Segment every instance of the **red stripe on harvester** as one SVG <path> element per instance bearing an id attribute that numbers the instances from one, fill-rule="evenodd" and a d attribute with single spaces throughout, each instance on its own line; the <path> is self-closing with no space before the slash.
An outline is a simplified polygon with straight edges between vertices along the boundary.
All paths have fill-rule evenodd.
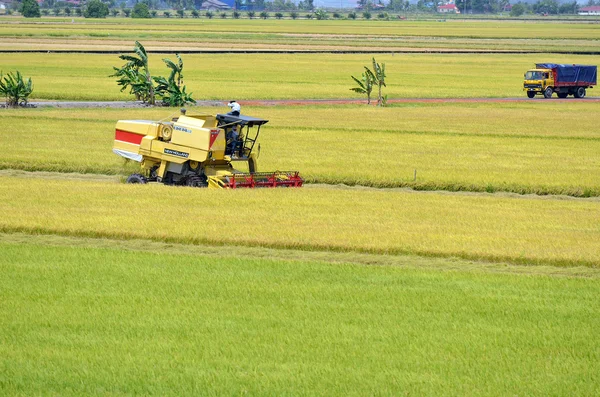
<path id="1" fill-rule="evenodd" d="M 115 130 L 115 140 L 126 142 L 139 145 L 143 139 L 144 135 L 133 133 L 128 131 L 118 130 L 119 129 Z"/>

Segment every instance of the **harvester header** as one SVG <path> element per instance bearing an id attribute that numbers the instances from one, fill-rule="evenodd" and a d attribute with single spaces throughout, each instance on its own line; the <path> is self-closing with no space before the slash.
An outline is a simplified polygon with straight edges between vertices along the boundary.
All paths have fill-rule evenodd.
<path id="1" fill-rule="evenodd" d="M 113 152 L 125 158 L 140 162 L 141 172 L 128 176 L 127 183 L 157 182 L 172 185 L 221 188 L 290 187 L 300 187 L 304 183 L 298 171 L 257 172 L 260 147 L 257 142 L 261 128 L 268 120 L 242 115 L 220 114 L 215 115 L 205 114 L 186 115 L 183 109 L 181 115 L 168 121 L 120 120 L 116 124 Z M 235 168 L 244 167 L 244 172 Z"/>

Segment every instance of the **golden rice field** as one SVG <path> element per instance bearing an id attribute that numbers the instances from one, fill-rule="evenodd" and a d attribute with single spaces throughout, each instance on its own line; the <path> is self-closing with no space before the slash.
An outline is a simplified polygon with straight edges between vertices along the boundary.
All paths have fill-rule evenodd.
<path id="1" fill-rule="evenodd" d="M 365 54 L 237 54 L 184 54 L 184 81 L 188 89 L 196 100 L 255 99 L 309 99 L 332 98 L 362 98 L 349 89 L 355 85 L 350 76 L 360 76 L 364 66 L 370 64 L 372 55 Z M 548 60 L 549 55 L 450 54 L 374 54 L 377 61 L 386 64 L 387 86 L 384 92 L 390 98 L 461 98 L 484 97 L 525 97 L 522 88 L 523 73 L 537 63 Z M 34 81 L 33 99 L 106 101 L 111 100 L 133 100 L 132 96 L 120 92 L 114 77 L 110 77 L 114 66 L 122 66 L 123 62 L 117 55 L 36 53 L 32 54 L 2 54 L 2 69 L 6 71 L 17 70 Z M 600 64 L 600 56 L 551 55 L 552 61 L 561 63 Z M 161 58 L 175 59 L 174 55 L 150 55 L 150 67 L 153 75 L 167 75 L 168 71 Z M 592 88 L 587 96 L 597 96 Z"/>
<path id="2" fill-rule="evenodd" d="M 598 104 L 574 101 L 564 102 L 540 100 L 520 103 L 456 103 L 400 104 L 385 108 L 351 105 L 332 107 L 312 106 L 274 107 L 244 107 L 247 114 L 271 120 L 262 130 L 259 164 L 261 170 L 299 169 L 308 182 L 389 187 L 407 186 L 424 190 L 505 191 L 521 193 L 564 194 L 575 196 L 600 196 L 600 146 L 598 125 L 588 116 L 594 112 Z M 141 119 L 158 120 L 171 117 L 178 112 L 166 109 L 45 109 L 30 110 L 3 110 L 5 128 L 0 140 L 5 153 L 0 162 L 0 168 L 11 169 L 126 175 L 136 171 L 137 163 L 126 164 L 111 152 L 115 121 L 121 119 Z M 198 108 L 200 112 L 223 112 L 226 108 Z M 26 135 L 28 140 L 14 139 Z M 558 124 L 561 128 L 547 128 Z"/>
<path id="3" fill-rule="evenodd" d="M 174 18 L 142 19 L 120 18 L 88 19 L 75 17 L 63 18 L 16 19 L 11 17 L 2 17 L 0 21 L 5 36 L 31 35 L 48 36 L 78 36 L 86 34 L 93 36 L 115 36 L 128 35 L 135 38 L 154 33 L 165 39 L 172 35 L 205 32 L 216 32 L 229 34 L 233 31 L 244 33 L 305 33 L 329 35 L 349 34 L 362 36 L 371 35 L 407 35 L 454 37 L 508 38 L 596 39 L 600 37 L 594 18 L 581 19 L 581 23 L 566 21 L 555 23 L 544 21 L 489 21 L 448 20 L 442 24 L 437 21 L 393 21 L 312 20 L 238 19 Z"/>
<path id="4" fill-rule="evenodd" d="M 600 261 L 600 208 L 598 200 L 564 200 L 388 191 L 320 188 L 225 191 L 220 190 L 175 188 L 163 186 L 136 186 L 102 182 L 37 179 L 2 176 L 0 180 L 0 231 L 68 235 L 100 238 L 143 239 L 189 244 L 242 245 L 311 250 L 325 250 L 454 257 L 470 259 L 520 263 L 596 267 Z M 160 202 L 160 214 L 147 210 L 155 207 Z"/>
<path id="5" fill-rule="evenodd" d="M 537 52 L 597 52 L 600 35 L 594 18 L 582 18 L 558 21 L 523 20 L 519 21 L 499 20 L 478 21 L 465 19 L 431 20 L 399 20 L 294 20 L 230 19 L 158 18 L 147 20 L 124 18 L 108 18 L 101 20 L 93 20 L 75 17 L 69 18 L 42 18 L 34 20 L 0 16 L 0 50 L 74 50 L 128 51 L 135 40 L 141 40 L 149 51 L 189 51 L 218 50 L 237 51 L 250 49 L 261 50 L 384 51 L 440 51 L 457 50 Z"/>
<path id="6" fill-rule="evenodd" d="M 179 109 L 70 108 L 0 109 L 0 364 L 0 395 L 376 395 L 593 395 L 598 388 L 598 281 L 600 277 L 600 132 L 597 100 L 570 100 L 392 102 L 387 108 L 353 105 L 250 106 L 245 100 L 353 98 L 350 75 L 358 75 L 373 56 L 386 64 L 389 98 L 522 98 L 522 73 L 536 62 L 600 64 L 600 57 L 563 54 L 373 54 L 183 54 L 185 83 L 196 99 L 216 101 L 218 106 L 188 108 L 188 112 L 226 112 L 225 100 L 239 99 L 243 113 L 270 120 L 261 133 L 260 170 L 298 169 L 309 183 L 299 189 L 218 190 L 123 183 L 123 176 L 138 170 L 138 163 L 127 163 L 111 152 L 115 123 L 119 119 L 170 119 Z M 214 48 L 301 49 L 458 49 L 570 51 L 597 51 L 600 25 L 570 21 L 543 24 L 538 21 L 384 21 L 166 20 L 0 17 L 0 49 L 64 49 L 129 50 L 138 39 L 153 51 Z M 34 100 L 126 100 L 109 74 L 121 62 L 116 55 L 38 53 L 0 55 L 0 71 L 20 71 L 34 81 Z M 152 74 L 167 74 L 158 53 L 151 54 Z"/>

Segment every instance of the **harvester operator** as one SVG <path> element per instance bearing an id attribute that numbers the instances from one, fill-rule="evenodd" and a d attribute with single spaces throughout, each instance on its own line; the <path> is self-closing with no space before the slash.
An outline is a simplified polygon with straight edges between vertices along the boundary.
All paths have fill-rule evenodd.
<path id="1" fill-rule="evenodd" d="M 235 153 L 239 148 L 239 134 L 237 130 L 237 126 L 233 126 L 226 136 L 227 139 L 226 144 L 226 154 L 231 155 L 235 154 Z"/>
<path id="2" fill-rule="evenodd" d="M 228 105 L 231 109 L 232 110 L 228 113 L 229 115 L 238 116 L 240 115 L 241 108 L 239 104 L 234 100 L 233 100 L 229 102 Z"/>

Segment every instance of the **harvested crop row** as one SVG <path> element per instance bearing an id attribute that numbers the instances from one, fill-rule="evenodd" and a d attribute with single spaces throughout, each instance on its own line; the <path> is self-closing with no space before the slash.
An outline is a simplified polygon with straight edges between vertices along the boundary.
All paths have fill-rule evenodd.
<path id="1" fill-rule="evenodd" d="M 574 265 L 596 266 L 600 261 L 600 208 L 597 201 L 511 198 L 388 191 L 313 189 L 279 189 L 228 191 L 144 185 L 126 185 L 81 181 L 26 179 L 0 176 L 0 231 L 41 233 L 114 238 L 137 238 L 193 244 L 199 243 L 272 247 L 386 253 L 406 253 L 430 256 L 456 256 L 465 258 L 531 264 Z"/>

